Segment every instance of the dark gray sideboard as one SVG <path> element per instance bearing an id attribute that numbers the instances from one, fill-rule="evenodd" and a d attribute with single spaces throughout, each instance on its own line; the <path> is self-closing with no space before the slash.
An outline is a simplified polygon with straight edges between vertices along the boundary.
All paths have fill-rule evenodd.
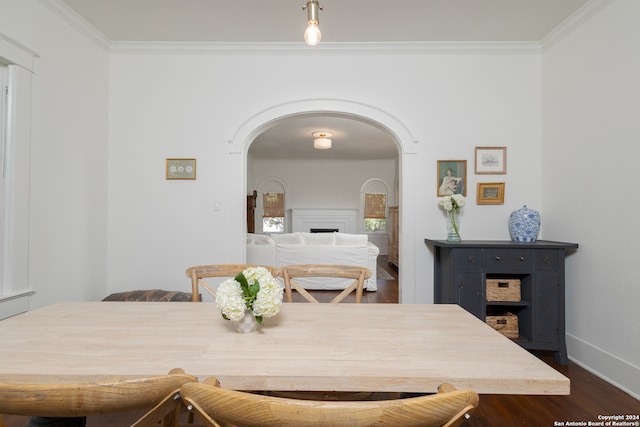
<path id="1" fill-rule="evenodd" d="M 525 349 L 536 350 L 553 350 L 556 362 L 565 366 L 568 362 L 565 335 L 565 256 L 568 251 L 578 249 L 578 244 L 537 240 L 531 244 L 509 241 L 469 241 L 453 242 L 425 239 L 425 243 L 434 250 L 434 303 L 456 303 L 485 322 L 488 314 L 506 311 L 517 315 L 519 336 L 513 340 Z M 520 279 L 521 301 L 486 301 L 486 279 Z"/>

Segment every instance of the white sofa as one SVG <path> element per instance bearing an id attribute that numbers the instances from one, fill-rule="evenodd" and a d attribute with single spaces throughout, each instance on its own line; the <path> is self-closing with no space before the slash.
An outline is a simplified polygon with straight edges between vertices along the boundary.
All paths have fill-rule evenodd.
<path id="1" fill-rule="evenodd" d="M 295 232 L 291 233 L 264 235 L 260 234 L 247 234 L 247 263 L 257 265 L 269 265 L 277 267 L 300 264 L 336 264 L 362 266 L 370 269 L 372 275 L 365 283 L 365 288 L 368 292 L 377 290 L 376 279 L 377 257 L 379 253 L 379 248 L 369 241 L 367 234 L 327 233 L 315 233 Z M 300 279 L 301 284 L 310 289 L 321 289 L 328 290 L 343 289 L 349 284 L 350 280 L 329 278 L 311 278 L 307 280 Z"/>

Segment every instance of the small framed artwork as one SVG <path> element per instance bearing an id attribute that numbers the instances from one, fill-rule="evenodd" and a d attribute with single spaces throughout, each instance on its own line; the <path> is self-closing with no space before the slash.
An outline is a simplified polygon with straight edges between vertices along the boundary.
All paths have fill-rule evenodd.
<path id="1" fill-rule="evenodd" d="M 504 204 L 505 184 L 504 182 L 500 183 L 477 183 L 477 204 L 479 205 L 500 204 Z"/>
<path id="2" fill-rule="evenodd" d="M 475 147 L 475 174 L 506 174 L 506 162 L 507 158 L 506 147 Z"/>
<path id="3" fill-rule="evenodd" d="M 190 158 L 168 158 L 166 161 L 166 180 L 196 180 L 196 159 Z"/>
<path id="4" fill-rule="evenodd" d="M 467 195 L 466 189 L 467 183 L 467 160 L 437 160 L 437 196 L 444 196 L 456 194 Z"/>

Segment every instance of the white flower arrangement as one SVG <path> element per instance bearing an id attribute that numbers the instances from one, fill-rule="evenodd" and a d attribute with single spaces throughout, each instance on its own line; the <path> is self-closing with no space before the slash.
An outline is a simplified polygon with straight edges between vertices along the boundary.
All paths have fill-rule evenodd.
<path id="1" fill-rule="evenodd" d="M 221 311 L 223 318 L 233 321 L 238 321 L 242 319 L 246 310 L 252 311 L 258 323 L 262 324 L 263 318 L 273 317 L 278 313 L 281 307 L 283 298 L 283 286 L 272 275 L 266 267 L 249 267 L 232 279 L 227 279 L 220 284 L 216 293 L 216 304 Z"/>
<path id="2" fill-rule="evenodd" d="M 454 231 L 457 237 L 456 241 L 460 239 L 460 235 L 458 225 L 455 220 L 455 214 L 459 213 L 460 209 L 465 205 L 465 197 L 460 194 L 455 194 L 451 195 L 438 197 L 438 201 L 440 206 L 447 211 Z"/>
<path id="3" fill-rule="evenodd" d="M 459 212 L 460 208 L 465 205 L 465 197 L 460 194 L 455 194 L 453 195 L 440 197 L 438 198 L 439 204 L 442 207 L 448 212 Z"/>

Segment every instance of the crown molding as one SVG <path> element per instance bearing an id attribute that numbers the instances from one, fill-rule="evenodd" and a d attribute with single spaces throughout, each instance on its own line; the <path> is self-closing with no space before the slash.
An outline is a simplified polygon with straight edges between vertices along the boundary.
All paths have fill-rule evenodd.
<path id="1" fill-rule="evenodd" d="M 80 33 L 86 36 L 97 44 L 102 48 L 108 51 L 112 41 L 103 33 L 78 14 L 61 0 L 39 0 L 41 4 L 52 12 L 71 27 Z"/>
<path id="2" fill-rule="evenodd" d="M 334 55 L 344 54 L 416 55 L 476 54 L 501 55 L 538 55 L 541 49 L 539 41 L 511 42 L 392 42 L 370 43 L 323 43 L 312 48 L 302 42 L 288 43 L 229 43 L 207 42 L 166 42 L 112 41 L 103 33 L 78 14 L 61 0 L 39 0 L 40 3 L 77 31 L 91 39 L 101 47 L 115 54 L 192 55 L 301 55 L 317 55 L 321 54 Z"/>
<path id="3" fill-rule="evenodd" d="M 590 0 L 573 14 L 559 25 L 548 33 L 540 42 L 542 51 L 546 50 L 577 30 L 579 28 L 615 1 L 616 0 Z"/>
<path id="4" fill-rule="evenodd" d="M 422 55 L 469 54 L 536 55 L 540 53 L 540 42 L 411 42 L 377 43 L 325 43 L 311 48 L 302 42 L 296 43 L 202 43 L 180 42 L 111 42 L 111 53 L 119 54 L 188 55 L 297 55 L 336 55 L 345 54 L 352 55 L 357 54 L 376 55 Z"/>
<path id="5" fill-rule="evenodd" d="M 540 41 L 510 42 L 399 42 L 377 43 L 323 43 L 312 48 L 301 42 L 293 43 L 252 43 L 180 42 L 142 42 L 112 41 L 104 34 L 78 14 L 61 0 L 39 0 L 40 3 L 77 31 L 94 41 L 102 48 L 115 54 L 216 55 L 230 55 L 234 54 L 267 55 L 316 55 L 320 54 L 335 55 L 343 54 L 418 55 L 474 54 L 501 55 L 537 55 L 572 33 L 616 0 L 591 0 L 549 33 Z"/>

